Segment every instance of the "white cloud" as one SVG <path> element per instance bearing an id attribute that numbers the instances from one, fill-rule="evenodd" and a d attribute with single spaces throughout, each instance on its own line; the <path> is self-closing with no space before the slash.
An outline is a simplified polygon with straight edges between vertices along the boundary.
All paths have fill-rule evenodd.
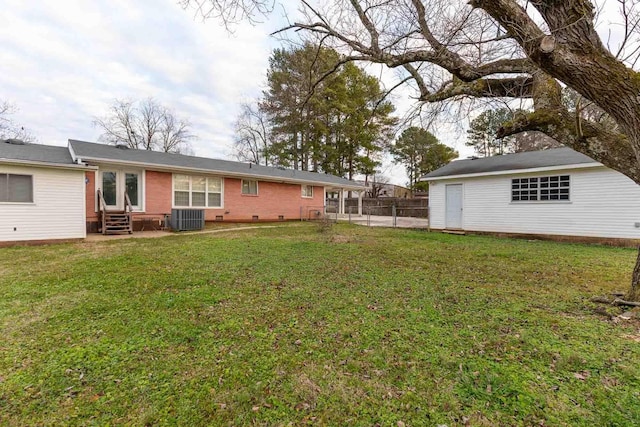
<path id="1" fill-rule="evenodd" d="M 64 145 L 68 138 L 96 139 L 99 133 L 92 125 L 93 116 L 103 115 L 114 98 L 140 98 L 153 97 L 193 123 L 193 131 L 201 137 L 193 144 L 197 155 L 224 157 L 230 150 L 232 125 L 237 111 L 238 100 L 259 93 L 274 40 L 269 39 L 266 28 L 240 24 L 233 36 L 214 21 L 201 22 L 195 20 L 192 12 L 181 10 L 173 0 L 115 1 L 88 2 L 76 0 L 37 3 L 9 0 L 3 6 L 4 21 L 0 29 L 3 62 L 0 66 L 0 97 L 16 104 L 21 109 L 14 118 L 30 129 L 44 143 Z"/>

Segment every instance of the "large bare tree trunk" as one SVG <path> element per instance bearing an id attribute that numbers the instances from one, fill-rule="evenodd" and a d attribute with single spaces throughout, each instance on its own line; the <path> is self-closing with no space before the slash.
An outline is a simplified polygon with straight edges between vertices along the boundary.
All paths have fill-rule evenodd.
<path id="1" fill-rule="evenodd" d="M 637 258 L 635 267 L 633 271 L 631 287 L 626 296 L 625 299 L 629 301 L 640 301 L 640 247 L 639 252 Z"/>

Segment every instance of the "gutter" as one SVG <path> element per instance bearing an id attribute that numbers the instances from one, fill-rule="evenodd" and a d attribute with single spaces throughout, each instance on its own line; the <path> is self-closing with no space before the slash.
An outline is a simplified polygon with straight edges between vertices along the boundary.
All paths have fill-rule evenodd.
<path id="1" fill-rule="evenodd" d="M 18 159 L 14 159 L 0 158 L 0 164 L 19 165 L 29 166 L 33 166 L 45 168 L 59 169 L 76 170 L 97 170 L 98 168 L 94 166 L 74 164 L 65 164 L 45 162 L 26 160 Z"/>

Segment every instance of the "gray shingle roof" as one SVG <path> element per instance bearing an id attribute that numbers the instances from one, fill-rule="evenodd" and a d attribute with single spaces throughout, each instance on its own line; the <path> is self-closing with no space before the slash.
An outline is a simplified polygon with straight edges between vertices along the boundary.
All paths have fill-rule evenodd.
<path id="1" fill-rule="evenodd" d="M 596 161 L 585 155 L 575 151 L 567 147 L 538 151 L 502 155 L 484 158 L 460 160 L 454 161 L 444 166 L 421 177 L 420 180 L 427 180 L 433 178 L 462 175 L 487 173 L 501 171 L 519 170 L 536 168 L 580 164 L 598 163 Z"/>
<path id="2" fill-rule="evenodd" d="M 362 188 L 360 184 L 337 176 L 320 173 L 270 167 L 231 161 L 144 150 L 118 148 L 110 145 L 74 140 L 68 140 L 77 158 L 84 160 L 100 160 L 108 162 L 133 162 L 150 166 L 172 167 L 231 174 L 236 176 L 259 177 L 276 180 L 280 179 L 290 181 L 317 183 L 355 188 Z"/>
<path id="3" fill-rule="evenodd" d="M 15 160 L 19 160 L 31 162 L 59 164 L 66 165 L 73 165 L 74 163 L 67 147 L 42 145 L 40 144 L 27 144 L 21 145 L 5 142 L 5 140 L 0 140 L 0 159 Z"/>

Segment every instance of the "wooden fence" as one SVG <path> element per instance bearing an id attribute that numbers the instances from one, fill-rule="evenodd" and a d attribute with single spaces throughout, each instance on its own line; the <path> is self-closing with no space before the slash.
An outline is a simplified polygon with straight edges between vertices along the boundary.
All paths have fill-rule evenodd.
<path id="1" fill-rule="evenodd" d="M 383 216 L 393 216 L 393 207 L 395 204 L 396 216 L 403 217 L 411 217 L 428 218 L 428 198 L 417 198 L 413 199 L 403 198 L 393 198 L 386 197 L 382 198 L 363 198 L 363 214 L 367 214 Z M 345 198 L 345 213 L 357 213 L 358 207 L 358 198 Z M 339 199 L 327 199 L 327 212 L 336 212 L 338 208 Z"/>

